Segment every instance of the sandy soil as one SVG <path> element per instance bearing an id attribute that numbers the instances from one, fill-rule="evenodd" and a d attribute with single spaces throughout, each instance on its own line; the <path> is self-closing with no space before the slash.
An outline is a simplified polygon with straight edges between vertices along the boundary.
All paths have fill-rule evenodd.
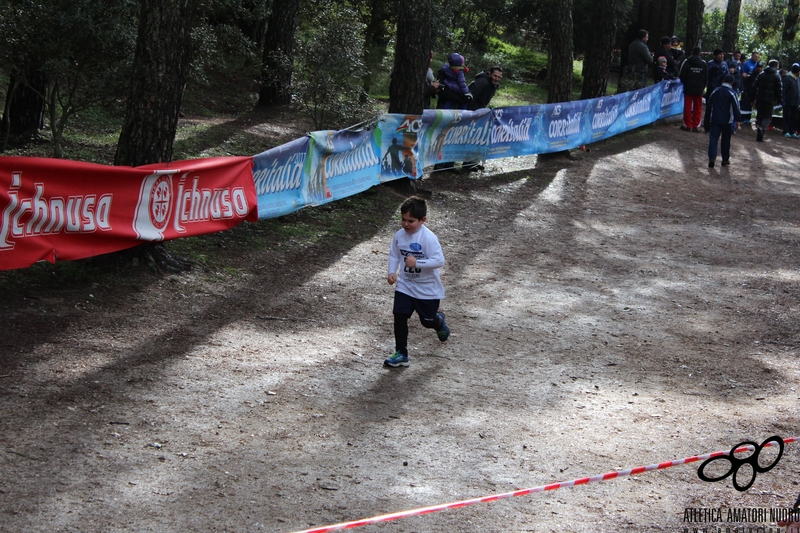
<path id="1" fill-rule="evenodd" d="M 0 317 L 4 331 L 0 345 L 0 532 L 230 531 L 287 532 L 552 483 L 731 448 L 741 441 L 798 436 L 800 228 L 798 221 L 800 142 L 771 134 L 763 145 L 749 132 L 734 136 L 733 167 L 706 169 L 706 135 L 680 131 L 675 123 L 644 128 L 564 157 L 491 161 L 483 174 L 427 176 L 421 184 L 430 198 L 429 227 L 438 234 L 448 260 L 442 276 L 448 293 L 442 305 L 453 333 L 446 344 L 412 320 L 410 368 L 389 370 L 380 364 L 393 350 L 390 288 L 384 274 L 390 235 L 399 227 L 395 212 L 354 242 L 236 250 L 224 268 L 198 268 L 182 275 L 127 274 L 114 280 L 72 281 L 66 270 L 0 274 Z M 682 532 L 693 527 L 769 526 L 771 522 L 684 523 L 685 508 L 737 509 L 790 507 L 800 490 L 800 443 L 789 443 L 779 463 L 742 493 L 730 481 L 701 482 L 695 464 L 358 528 L 366 532 Z M 402 197 L 382 187 L 375 198 Z"/>

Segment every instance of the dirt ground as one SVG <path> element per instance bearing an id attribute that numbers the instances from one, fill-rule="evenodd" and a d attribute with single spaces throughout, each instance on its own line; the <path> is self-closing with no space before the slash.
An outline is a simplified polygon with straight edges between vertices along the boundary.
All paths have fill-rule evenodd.
<path id="1" fill-rule="evenodd" d="M 664 122 L 558 157 L 490 161 L 482 174 L 436 174 L 421 181 L 430 202 L 428 226 L 440 237 L 447 261 L 442 276 L 448 294 L 442 305 L 453 333 L 446 344 L 412 320 L 408 369 L 384 369 L 381 361 L 393 352 L 390 286 L 384 280 L 390 236 L 400 227 L 397 212 L 347 247 L 335 242 L 236 251 L 225 268 L 197 268 L 182 275 L 131 274 L 115 283 L 75 281 L 42 268 L 25 283 L 14 273 L 0 274 L 0 532 L 224 531 L 281 533 L 548 484 L 722 450 L 743 441 L 798 436 L 800 231 L 798 219 L 800 142 L 771 133 L 762 144 L 749 131 L 734 136 L 732 167 L 706 169 L 706 137 Z M 698 479 L 697 463 L 358 528 L 365 532 L 685 532 L 697 528 L 770 527 L 770 520 L 727 522 L 728 510 L 786 508 L 800 493 L 800 443 L 789 443 L 779 463 L 744 492 L 734 490 L 730 478 L 713 484 Z M 721 509 L 723 522 L 684 522 L 686 508 Z M 387 187 L 371 193 L 398 205 L 403 198 Z M 750 477 L 745 465 L 739 484 Z"/>

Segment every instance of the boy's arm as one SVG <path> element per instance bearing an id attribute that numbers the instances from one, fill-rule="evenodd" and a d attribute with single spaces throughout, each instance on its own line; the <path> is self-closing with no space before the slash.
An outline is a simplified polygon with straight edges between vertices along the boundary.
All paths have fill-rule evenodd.
<path id="1" fill-rule="evenodd" d="M 399 250 L 396 244 L 396 240 L 393 236 L 391 246 L 390 246 L 388 266 L 388 275 L 396 274 L 397 270 L 401 263 Z"/>
<path id="2" fill-rule="evenodd" d="M 416 268 L 425 268 L 430 269 L 441 268 L 445 263 L 443 251 L 437 237 L 431 233 L 425 245 L 425 249 L 428 257 L 416 259 Z"/>

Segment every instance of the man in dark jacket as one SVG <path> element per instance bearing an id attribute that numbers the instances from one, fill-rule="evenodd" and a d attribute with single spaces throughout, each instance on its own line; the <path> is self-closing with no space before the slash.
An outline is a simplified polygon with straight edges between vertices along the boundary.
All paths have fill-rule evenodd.
<path id="1" fill-rule="evenodd" d="M 479 73 L 473 81 L 469 85 L 469 89 L 473 96 L 472 100 L 469 104 L 468 109 L 473 111 L 478 109 L 487 108 L 498 87 L 502 77 L 502 68 L 498 66 L 493 66 L 487 71 Z M 462 164 L 462 171 L 470 172 L 483 170 L 483 166 L 479 165 L 477 161 L 467 161 Z"/>
<path id="2" fill-rule="evenodd" d="M 708 78 L 707 95 L 711 95 L 711 92 L 722 84 L 723 77 L 729 73 L 728 64 L 723 60 L 724 52 L 720 49 L 716 49 L 714 52 L 714 59 L 708 62 Z"/>
<path id="3" fill-rule="evenodd" d="M 774 59 L 769 61 L 768 66 L 756 79 L 754 83 L 755 100 L 754 103 L 756 111 L 757 125 L 757 142 L 763 142 L 763 136 L 766 129 L 771 123 L 773 110 L 775 105 L 782 100 L 782 82 L 778 70 L 778 61 Z"/>
<path id="4" fill-rule="evenodd" d="M 649 38 L 649 32 L 646 30 L 639 30 L 638 37 L 629 45 L 628 52 L 628 62 L 631 81 L 630 86 L 626 90 L 635 90 L 646 86 L 647 73 L 648 69 L 653 63 L 653 56 L 648 47 L 647 42 Z"/>
<path id="5" fill-rule="evenodd" d="M 687 58 L 681 66 L 679 76 L 684 87 L 684 109 L 682 130 L 699 132 L 700 125 L 702 114 L 702 96 L 707 85 L 708 67 L 706 63 L 700 56 L 700 47 L 695 47 L 692 51 L 692 55 Z"/>
<path id="6" fill-rule="evenodd" d="M 493 66 L 487 71 L 479 73 L 473 81 L 468 87 L 473 96 L 472 100 L 468 106 L 468 110 L 476 110 L 488 107 L 489 103 L 497 90 L 502 77 L 502 68 L 498 66 Z"/>
<path id="7" fill-rule="evenodd" d="M 787 137 L 800 138 L 800 125 L 798 122 L 798 106 L 800 106 L 800 89 L 798 85 L 798 75 L 800 75 L 800 63 L 794 63 L 791 68 L 790 72 L 785 75 L 782 79 L 783 89 L 783 105 L 784 135 Z"/>
<path id="8" fill-rule="evenodd" d="M 730 145 L 732 134 L 732 124 L 741 120 L 738 98 L 732 87 L 735 78 L 729 73 L 723 77 L 721 86 L 714 90 L 707 100 L 707 112 L 710 129 L 709 144 L 708 148 L 709 168 L 714 168 L 717 154 L 717 144 L 721 135 L 722 139 L 721 144 L 722 166 L 730 165 Z"/>

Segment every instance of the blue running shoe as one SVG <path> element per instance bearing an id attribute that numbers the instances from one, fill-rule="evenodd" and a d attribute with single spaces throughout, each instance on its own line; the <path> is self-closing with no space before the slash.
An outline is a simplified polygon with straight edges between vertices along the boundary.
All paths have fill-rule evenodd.
<path id="1" fill-rule="evenodd" d="M 407 367 L 409 366 L 409 360 L 408 356 L 403 354 L 399 352 L 395 352 L 392 356 L 388 358 L 384 361 L 384 365 L 395 368 L 400 366 Z"/>
<path id="2" fill-rule="evenodd" d="M 450 329 L 446 324 L 445 317 L 444 313 L 438 311 L 437 317 L 441 318 L 442 324 L 441 328 L 437 332 L 438 337 L 441 342 L 445 342 L 449 337 L 450 333 Z"/>

